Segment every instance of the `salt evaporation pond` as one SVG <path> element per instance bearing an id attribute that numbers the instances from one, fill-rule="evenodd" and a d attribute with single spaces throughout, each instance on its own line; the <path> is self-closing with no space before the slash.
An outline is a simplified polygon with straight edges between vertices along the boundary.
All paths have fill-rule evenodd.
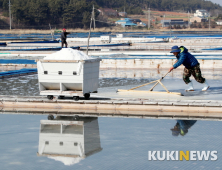
<path id="1" fill-rule="evenodd" d="M 1 137 L 0 148 L 1 151 L 0 158 L 1 169 L 8 169 L 12 170 L 23 169 L 30 169 L 34 170 L 45 169 L 53 169 L 57 170 L 64 169 L 80 169 L 84 170 L 89 169 L 93 169 L 98 170 L 103 169 L 125 169 L 129 170 L 140 169 L 222 169 L 222 153 L 221 142 L 222 138 L 221 130 L 222 122 L 218 121 L 197 121 L 188 131 L 185 136 L 173 136 L 171 129 L 176 125 L 176 120 L 137 119 L 129 118 L 98 118 L 98 123 L 100 143 L 102 149 L 101 151 L 70 165 L 66 165 L 60 160 L 51 159 L 46 156 L 37 156 L 39 140 L 39 134 L 40 120 L 46 120 L 48 116 L 40 115 L 12 115 L 2 114 L 0 118 L 1 127 L 0 132 Z M 148 151 L 155 151 L 153 150 L 168 151 L 217 151 L 218 160 L 216 161 L 160 161 L 148 161 Z"/>
<path id="2" fill-rule="evenodd" d="M 129 54 L 131 55 L 123 54 L 115 54 L 99 56 L 92 56 L 94 57 L 98 57 L 102 59 L 134 59 L 177 59 L 171 54 L 167 52 L 169 51 L 164 51 L 167 53 L 162 53 L 162 52 L 158 54 L 159 53 L 153 53 L 141 55 L 137 55 Z M 199 59 L 210 60 L 221 60 L 222 58 L 222 54 L 220 53 L 216 53 L 212 54 L 208 53 L 209 54 L 202 53 L 204 54 L 196 54 L 191 52 L 195 57 L 195 58 Z"/>
<path id="3" fill-rule="evenodd" d="M 185 136 L 173 136 L 171 130 L 176 124 L 175 120 L 119 118 L 98 118 L 100 139 L 102 149 L 101 151 L 70 165 L 66 165 L 62 162 L 42 156 L 37 156 L 39 140 L 39 136 L 40 120 L 47 120 L 47 115 L 24 115 L 0 114 L 0 121 L 1 125 L 0 132 L 1 137 L 0 146 L 1 153 L 0 158 L 1 169 L 8 169 L 12 170 L 23 169 L 30 169 L 34 170 L 45 169 L 84 169 L 135 169 L 222 169 L 222 149 L 221 145 L 222 135 L 221 131 L 222 121 L 197 121 L 188 131 Z M 217 151 L 218 161 L 148 161 L 148 151 L 155 151 L 153 150 L 168 151 Z M 1 95 L 15 95 L 38 96 L 39 94 L 37 75 L 27 75 L 29 76 L 16 77 L 8 79 L 2 79 L 0 83 Z M 140 84 L 145 83 L 150 79 L 108 78 L 100 78 L 99 88 L 121 86 L 132 84 Z M 88 33 L 72 34 L 77 36 L 88 37 Z M 151 56 L 137 56 L 138 58 L 149 57 Z M 46 35 L 33 35 L 36 36 L 43 37 Z M 118 58 L 124 58 L 122 55 Z M 59 34 L 55 36 L 59 37 Z"/>
<path id="4" fill-rule="evenodd" d="M 176 124 L 176 120 L 147 119 L 125 118 L 108 118 L 98 117 L 98 123 L 100 143 L 102 150 L 78 161 L 67 162 L 67 160 L 57 159 L 52 159 L 45 156 L 37 156 L 39 141 L 39 136 L 40 120 L 46 120 L 48 115 L 30 115 L 0 114 L 0 121 L 1 125 L 0 132 L 1 137 L 0 146 L 0 159 L 1 169 L 8 169 L 12 170 L 23 169 L 31 169 L 35 170 L 44 169 L 53 169 L 57 170 L 64 169 L 96 169 L 147 169 L 222 169 L 222 150 L 221 145 L 222 135 L 221 131 L 222 121 L 198 121 L 190 127 L 184 136 L 178 134 L 178 136 L 173 135 L 171 130 Z M 217 151 L 218 161 L 148 161 L 148 151 L 155 151 L 153 150 L 168 151 Z M 37 74 L 6 79 L 2 79 L 0 83 L 1 91 L 1 95 L 29 95 L 27 96 L 39 95 Z M 150 79 L 115 78 L 100 78 L 100 88 L 111 87 L 122 85 L 144 83 Z"/>
<path id="5" fill-rule="evenodd" d="M 125 38 L 126 37 L 137 37 L 152 38 L 156 37 L 157 38 L 167 38 L 171 37 L 184 38 L 222 38 L 222 36 L 219 31 L 211 32 L 202 32 L 190 31 L 186 33 L 185 33 L 181 31 L 174 31 L 170 32 L 170 31 L 161 32 L 157 32 L 153 31 L 155 32 L 91 32 L 91 37 L 99 37 L 103 35 L 109 35 L 113 37 L 116 37 L 116 34 L 123 34 Z M 35 38 L 50 39 L 52 38 L 51 34 L 31 33 L 33 34 L 0 34 L 0 39 L 22 39 Z M 89 33 L 88 32 L 82 33 L 78 33 L 74 32 L 70 34 L 69 33 L 68 38 L 74 37 L 79 38 L 87 38 Z M 62 33 L 55 33 L 54 36 L 55 39 L 60 38 L 61 34 Z"/>

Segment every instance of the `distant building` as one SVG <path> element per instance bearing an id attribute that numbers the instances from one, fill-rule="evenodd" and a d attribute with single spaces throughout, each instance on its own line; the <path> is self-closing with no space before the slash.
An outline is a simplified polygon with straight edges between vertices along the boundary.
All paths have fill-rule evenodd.
<path id="1" fill-rule="evenodd" d="M 178 25 L 182 27 L 183 26 L 189 27 L 188 26 L 188 21 L 184 21 L 183 19 L 180 19 L 176 20 L 161 20 L 162 27 L 169 27 L 170 25 L 173 26 L 177 25 L 178 27 Z"/>
<path id="2" fill-rule="evenodd" d="M 136 26 L 140 26 L 143 27 L 147 26 L 145 23 L 141 22 L 136 24 L 138 25 Z"/>
<path id="3" fill-rule="evenodd" d="M 145 26 L 143 27 L 147 26 L 145 23 L 141 22 L 141 24 L 140 22 L 141 26 Z"/>
<path id="4" fill-rule="evenodd" d="M 146 24 L 142 23 L 141 20 L 137 19 L 123 18 L 122 18 L 114 23 L 117 25 L 121 25 L 122 27 L 137 26 L 146 26 Z"/>
<path id="5" fill-rule="evenodd" d="M 218 20 L 217 22 L 216 20 L 217 25 L 222 25 L 222 20 Z"/>
<path id="6" fill-rule="evenodd" d="M 102 14 L 100 15 L 112 16 L 117 17 L 118 15 L 118 14 L 117 10 L 112 9 L 108 8 L 104 8 L 97 10 Z"/>
<path id="7" fill-rule="evenodd" d="M 206 22 L 208 20 L 200 17 L 194 17 L 190 19 L 190 22 L 193 23 L 196 21 L 197 23 Z"/>
<path id="8" fill-rule="evenodd" d="M 118 15 L 122 17 L 127 17 L 127 13 L 125 12 L 119 12 Z"/>
<path id="9" fill-rule="evenodd" d="M 137 24 L 137 25 L 141 23 L 141 20 L 139 19 L 132 19 L 133 23 Z"/>
<path id="10" fill-rule="evenodd" d="M 121 26 L 123 26 L 123 27 L 136 26 L 138 25 L 132 22 L 127 22 Z"/>
<path id="11" fill-rule="evenodd" d="M 117 25 L 122 25 L 126 23 L 127 21 L 131 21 L 131 19 L 127 18 L 122 18 L 114 23 Z"/>
<path id="12" fill-rule="evenodd" d="M 144 23 L 139 19 L 133 19 L 133 23 L 137 24 L 137 26 L 140 26 L 143 27 L 147 25 Z"/>
<path id="13" fill-rule="evenodd" d="M 198 17 L 206 19 L 211 15 L 205 10 L 203 9 L 201 10 L 196 10 L 196 13 L 194 13 L 194 17 Z"/>

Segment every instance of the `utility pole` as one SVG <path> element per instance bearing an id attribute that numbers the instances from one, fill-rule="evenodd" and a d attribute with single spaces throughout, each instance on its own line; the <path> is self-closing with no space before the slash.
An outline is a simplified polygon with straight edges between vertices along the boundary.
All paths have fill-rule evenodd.
<path id="1" fill-rule="evenodd" d="M 154 28 L 155 30 L 156 22 L 156 17 L 154 17 L 153 29 Z"/>
<path id="2" fill-rule="evenodd" d="M 171 37 L 171 20 L 170 22 L 170 39 Z"/>
<path id="3" fill-rule="evenodd" d="M 11 5 L 10 0 L 9 1 L 9 12 L 10 24 L 10 31 L 11 29 Z"/>
<path id="4" fill-rule="evenodd" d="M 150 7 L 148 10 L 148 30 L 150 30 Z"/>
<path id="5" fill-rule="evenodd" d="M 188 27 L 190 30 L 190 25 L 189 18 L 190 20 L 189 10 L 188 13 Z"/>
<path id="6" fill-rule="evenodd" d="M 210 20 L 210 12 L 209 15 L 209 31 L 210 29 L 210 23 L 211 25 Z"/>
<path id="7" fill-rule="evenodd" d="M 125 8 L 126 4 L 126 0 L 124 0 L 124 17 L 126 17 L 126 13 Z"/>
<path id="8" fill-rule="evenodd" d="M 95 23 L 95 15 L 94 8 L 94 4 L 93 7 L 93 14 L 92 12 L 94 24 L 94 30 L 96 26 Z"/>
<path id="9" fill-rule="evenodd" d="M 165 18 L 165 14 L 163 17 L 163 20 L 162 27 L 164 27 Z"/>
<path id="10" fill-rule="evenodd" d="M 203 0 L 201 0 L 201 9 L 203 9 Z"/>
<path id="11" fill-rule="evenodd" d="M 148 7 L 147 16 L 147 27 L 149 30 L 149 9 Z"/>
<path id="12" fill-rule="evenodd" d="M 90 37 L 91 33 L 91 29 L 93 17 L 93 11 L 92 11 L 90 23 L 90 28 L 88 37 L 87 46 L 87 50 L 86 54 L 88 55 L 88 50 Z M 94 11 L 94 6 L 93 9 Z"/>

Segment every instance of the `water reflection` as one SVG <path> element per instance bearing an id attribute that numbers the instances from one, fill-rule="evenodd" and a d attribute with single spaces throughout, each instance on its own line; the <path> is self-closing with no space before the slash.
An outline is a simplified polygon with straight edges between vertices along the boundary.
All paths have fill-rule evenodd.
<path id="1" fill-rule="evenodd" d="M 175 127 L 171 129 L 173 137 L 174 136 L 180 136 L 178 135 L 184 136 L 188 133 L 188 129 L 192 127 L 197 121 L 198 120 L 176 120 L 177 122 L 175 126 L 173 126 Z"/>
<path id="2" fill-rule="evenodd" d="M 39 144 L 38 151 L 38 156 L 45 156 L 51 159 L 62 162 L 66 165 L 72 165 L 78 163 L 83 159 L 102 150 L 100 142 L 100 138 L 98 122 L 98 118 L 94 118 L 90 117 L 81 118 L 77 121 L 73 121 L 73 117 L 58 117 L 54 120 L 40 120 Z"/>

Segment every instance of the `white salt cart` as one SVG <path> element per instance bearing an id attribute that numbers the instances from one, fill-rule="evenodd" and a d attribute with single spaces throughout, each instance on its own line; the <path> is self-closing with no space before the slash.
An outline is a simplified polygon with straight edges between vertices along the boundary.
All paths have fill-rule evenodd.
<path id="1" fill-rule="evenodd" d="M 90 93 L 97 93 L 98 84 L 99 78 L 99 68 L 101 59 L 97 59 L 75 60 L 48 60 L 44 59 L 37 62 L 40 95 L 47 95 L 48 99 L 52 100 L 54 96 L 59 96 L 59 98 L 63 98 L 65 96 L 71 96 L 75 100 L 79 100 L 79 96 L 84 96 L 86 100 L 90 98 Z"/>

